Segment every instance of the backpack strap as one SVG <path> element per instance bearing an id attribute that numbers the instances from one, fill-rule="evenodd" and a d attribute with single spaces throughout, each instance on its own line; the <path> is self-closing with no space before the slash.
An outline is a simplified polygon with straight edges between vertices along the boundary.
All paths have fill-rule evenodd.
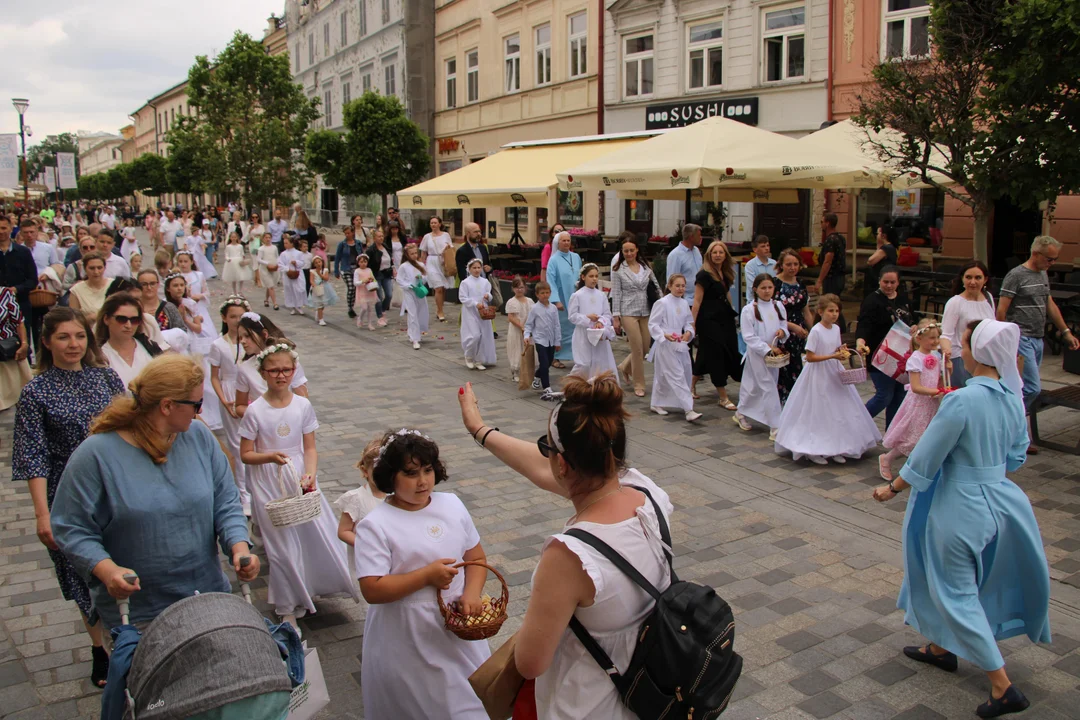
<path id="1" fill-rule="evenodd" d="M 657 518 L 661 534 L 661 538 L 664 544 L 664 553 L 668 561 L 670 573 L 670 580 L 672 584 L 679 582 L 673 566 L 673 558 L 671 552 L 667 549 L 673 546 L 669 528 L 664 514 L 656 501 L 648 490 L 644 487 L 633 485 L 626 486 L 640 491 L 647 497 L 652 504 Z"/>

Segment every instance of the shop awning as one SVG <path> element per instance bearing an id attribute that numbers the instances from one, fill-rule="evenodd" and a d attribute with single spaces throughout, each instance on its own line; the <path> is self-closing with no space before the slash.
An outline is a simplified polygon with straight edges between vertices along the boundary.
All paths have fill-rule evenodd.
<path id="1" fill-rule="evenodd" d="M 864 128 L 847 119 L 829 127 L 818 131 L 799 139 L 799 144 L 832 153 L 861 156 L 868 165 L 876 171 L 886 176 L 887 183 L 882 186 L 898 189 L 932 188 L 930 184 L 923 182 L 918 173 L 895 167 L 889 167 L 879 159 L 873 143 L 880 143 L 888 147 L 898 147 L 903 140 L 903 134 L 887 127 L 878 132 Z M 944 154 L 935 149 L 931 153 L 932 163 L 944 168 L 948 161 Z M 944 185 L 951 184 L 949 179 L 938 173 L 931 173 L 934 179 Z"/>
<path id="2" fill-rule="evenodd" d="M 398 203 L 404 208 L 439 209 L 465 207 L 501 207 L 522 206 L 547 207 L 550 203 L 548 192 L 557 184 L 556 172 L 571 165 L 639 145 L 646 138 L 618 136 L 607 139 L 599 137 L 595 139 L 585 138 L 543 142 L 509 147 L 479 161 L 398 192 Z"/>
<path id="3" fill-rule="evenodd" d="M 790 204 L 799 202 L 797 189 L 771 188 L 767 189 L 757 188 L 702 188 L 689 191 L 691 201 L 702 202 L 740 202 L 770 204 Z M 687 191 L 677 190 L 635 190 L 633 191 L 617 191 L 617 198 L 632 200 L 638 199 L 685 201 Z"/>
<path id="4" fill-rule="evenodd" d="M 590 161 L 583 161 L 558 173 L 560 190 L 680 190 L 715 187 L 756 188 L 766 185 L 771 188 L 866 187 L 879 186 L 880 180 L 862 157 L 848 153 L 830 154 L 800 143 L 793 138 L 764 130 L 722 117 L 713 117 L 644 141 L 634 148 L 617 151 Z"/>

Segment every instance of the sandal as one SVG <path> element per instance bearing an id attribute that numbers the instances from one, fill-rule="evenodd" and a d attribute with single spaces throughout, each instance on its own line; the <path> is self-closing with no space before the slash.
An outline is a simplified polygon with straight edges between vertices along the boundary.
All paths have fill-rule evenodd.
<path id="1" fill-rule="evenodd" d="M 269 302 L 268 300 L 264 300 L 264 307 L 269 307 Z"/>
<path id="2" fill-rule="evenodd" d="M 982 718 L 989 718 L 998 717 L 1002 715 L 1020 712 L 1028 708 L 1030 703 L 1024 694 L 1013 685 L 1010 685 L 1000 699 L 995 699 L 991 696 L 989 700 L 976 708 L 976 714 Z"/>
<path id="3" fill-rule="evenodd" d="M 640 397 L 645 397 L 646 393 L 642 390 L 635 390 L 634 392 L 635 396 Z"/>
<path id="4" fill-rule="evenodd" d="M 718 405 L 726 410 L 731 411 L 737 411 L 737 406 L 729 399 L 721 399 L 718 403 Z"/>
<path id="5" fill-rule="evenodd" d="M 885 454 L 881 454 L 878 459 L 879 471 L 879 476 L 887 482 L 892 482 L 893 478 L 890 465 L 886 460 Z"/>
<path id="6" fill-rule="evenodd" d="M 448 321 L 447 320 L 445 316 L 437 316 L 437 320 L 444 323 Z"/>
<path id="7" fill-rule="evenodd" d="M 104 688 L 106 684 L 109 666 L 109 657 L 103 646 L 92 646 L 92 666 L 91 681 L 94 686 L 98 688 Z"/>
<path id="8" fill-rule="evenodd" d="M 552 367 L 558 369 L 564 369 L 567 367 L 560 360 L 556 360 L 552 363 Z"/>

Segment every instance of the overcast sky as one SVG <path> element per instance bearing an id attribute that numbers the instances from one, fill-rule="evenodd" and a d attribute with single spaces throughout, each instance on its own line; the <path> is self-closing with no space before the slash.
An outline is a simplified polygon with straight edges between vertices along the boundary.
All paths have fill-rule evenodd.
<path id="1" fill-rule="evenodd" d="M 51 134 L 81 130 L 116 132 L 133 121 L 127 117 L 153 96 L 185 79 L 196 55 L 213 55 L 223 49 L 238 29 L 260 40 L 271 12 L 281 17 L 285 0 L 186 0 L 181 3 L 157 0 L 9 0 L 0 3 L 5 8 L 0 16 L 0 55 L 4 69 L 0 73 L 0 133 L 18 132 L 18 115 L 10 101 L 12 97 L 27 97 L 31 102 L 25 120 L 34 132 L 27 140 L 29 147 Z"/>

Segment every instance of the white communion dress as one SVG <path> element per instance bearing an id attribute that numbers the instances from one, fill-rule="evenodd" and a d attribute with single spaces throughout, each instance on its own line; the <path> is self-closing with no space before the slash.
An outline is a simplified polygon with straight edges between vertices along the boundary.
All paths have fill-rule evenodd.
<path id="1" fill-rule="evenodd" d="M 219 369 L 219 380 L 223 394 L 228 402 L 235 402 L 238 367 L 244 356 L 243 348 L 232 342 L 226 334 L 215 340 L 211 346 L 208 355 L 209 365 Z M 239 430 L 241 419 L 233 417 L 223 406 L 220 410 L 220 417 L 226 446 L 233 459 L 234 478 L 240 494 L 242 504 L 246 512 L 250 512 L 251 498 L 245 482 L 246 467 L 240 458 L 240 441 Z"/>
<path id="2" fill-rule="evenodd" d="M 604 372 L 610 371 L 618 383 L 619 375 L 610 344 L 615 335 L 607 295 L 599 289 L 582 287 L 570 297 L 568 308 L 569 321 L 575 326 L 572 339 L 574 366 L 570 374 L 588 379 L 594 378 Z M 587 315 L 597 315 L 602 328 L 602 336 L 595 345 L 589 340 L 589 330 L 597 323 L 589 319 Z"/>
<path id="3" fill-rule="evenodd" d="M 452 718 L 456 720 L 487 720 L 488 716 L 467 679 L 491 654 L 487 641 L 463 641 L 445 628 L 433 587 L 427 586 L 397 601 L 368 606 L 364 635 L 361 680 L 365 717 L 371 720 L 418 720 L 430 718 Z M 383 501 L 356 527 L 356 571 L 358 578 L 406 574 L 446 557 L 459 560 L 481 540 L 465 505 L 452 493 L 434 492 L 427 507 L 414 512 L 403 510 Z M 465 572 L 458 572 L 442 595 L 445 603 L 457 602 L 463 592 Z"/>
<path id="4" fill-rule="evenodd" d="M 746 350 L 743 356 L 743 371 L 739 394 L 738 412 L 745 417 L 766 425 L 771 429 L 778 427 L 782 410 L 777 383 L 780 369 L 765 366 L 765 358 L 774 346 L 785 341 L 788 335 L 786 311 L 780 302 L 763 303 L 754 301 L 743 307 L 740 320 L 741 333 L 746 345 Z M 775 338 L 778 330 L 784 332 L 780 339 Z M 762 319 L 758 320 L 755 314 L 755 307 Z"/>
<path id="5" fill-rule="evenodd" d="M 418 282 L 423 280 L 424 275 L 412 265 L 406 262 L 397 270 L 396 283 L 403 290 L 402 313 L 407 315 L 408 338 L 411 342 L 420 343 L 423 333 L 427 331 L 429 326 L 429 313 L 427 297 L 419 298 L 412 289 Z"/>
<path id="6" fill-rule="evenodd" d="M 247 475 L 253 514 L 261 530 L 269 564 L 268 600 L 279 616 L 293 615 L 299 617 L 316 611 L 312 597 L 348 594 L 359 602 L 359 588 L 347 564 L 344 544 L 338 539 L 336 518 L 325 497 L 321 499 L 322 513 L 310 522 L 283 528 L 273 526 L 265 508 L 266 504 L 285 495 L 279 484 L 279 464 L 248 465 Z M 286 408 L 274 408 L 262 396 L 249 405 L 241 424 L 240 437 L 253 441 L 257 452 L 282 452 L 288 455 L 300 477 L 305 473 L 303 436 L 316 430 L 319 423 L 308 399 L 294 394 Z"/>
<path id="7" fill-rule="evenodd" d="M 871 449 L 881 440 L 881 435 L 863 403 L 855 386 L 841 383 L 839 375 L 842 366 L 839 360 L 833 359 L 821 362 L 806 363 L 790 394 L 781 414 L 775 445 L 776 453 L 790 452 L 796 460 L 804 457 L 815 456 L 824 458 L 840 456 L 858 458 Z M 842 343 L 838 324 L 827 330 L 820 322 L 812 328 L 807 339 L 806 350 L 819 355 L 833 354 Z"/>
<path id="8" fill-rule="evenodd" d="M 249 257 L 241 243 L 226 245 L 224 249 L 224 266 L 221 278 L 226 282 L 250 282 L 254 278 Z M 248 266 L 243 264 L 244 259 L 248 259 Z"/>
<path id="9" fill-rule="evenodd" d="M 690 356 L 690 344 L 686 342 L 673 342 L 667 339 L 666 335 L 676 334 L 681 336 L 689 330 L 692 339 L 694 333 L 692 313 L 684 298 L 669 294 L 654 303 L 649 320 L 649 332 L 654 342 L 647 359 L 655 364 L 650 406 L 661 408 L 678 408 L 686 412 L 693 410 L 693 400 L 691 391 L 692 367 Z"/>
<path id="10" fill-rule="evenodd" d="M 289 249 L 281 253 L 278 261 L 281 271 L 282 283 L 285 297 L 283 303 L 287 308 L 296 309 L 302 309 L 306 303 L 306 286 L 304 266 L 305 259 L 303 253 L 296 249 Z M 289 278 L 287 272 L 294 271 L 298 273 L 297 278 Z"/>
<path id="11" fill-rule="evenodd" d="M 462 348 L 466 359 L 486 365 L 493 365 L 496 361 L 496 350 L 492 322 L 480 319 L 478 304 L 489 305 L 492 297 L 491 283 L 484 277 L 474 277 L 470 275 L 459 285 L 459 300 L 462 304 L 461 337 Z"/>

